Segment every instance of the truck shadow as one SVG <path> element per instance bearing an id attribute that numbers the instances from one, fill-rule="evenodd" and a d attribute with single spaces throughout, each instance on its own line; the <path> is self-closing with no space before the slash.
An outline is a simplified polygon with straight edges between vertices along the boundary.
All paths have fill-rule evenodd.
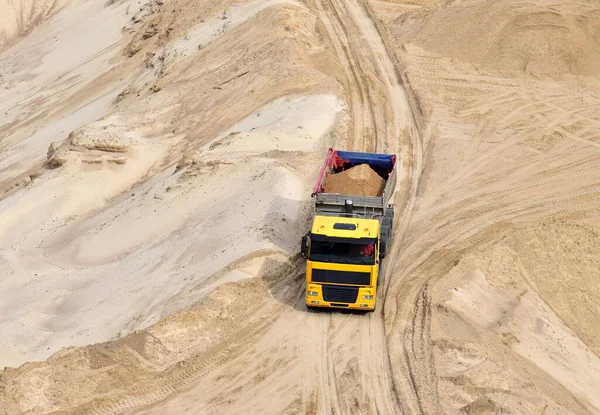
<path id="1" fill-rule="evenodd" d="M 307 312 L 307 308 L 304 303 L 305 283 L 305 275 L 304 260 L 298 253 L 287 260 L 279 259 L 272 257 L 265 258 L 259 274 L 265 281 L 272 296 L 278 302 L 302 312 Z"/>
<path id="2" fill-rule="evenodd" d="M 305 259 L 299 254 L 290 257 L 288 261 L 275 259 L 274 257 L 266 257 L 260 271 L 260 277 L 264 279 L 272 296 L 275 300 L 300 312 L 318 314 L 324 313 L 365 315 L 370 313 L 367 311 L 351 310 L 340 308 L 310 308 L 305 305 L 305 289 L 306 285 L 305 280 Z"/>

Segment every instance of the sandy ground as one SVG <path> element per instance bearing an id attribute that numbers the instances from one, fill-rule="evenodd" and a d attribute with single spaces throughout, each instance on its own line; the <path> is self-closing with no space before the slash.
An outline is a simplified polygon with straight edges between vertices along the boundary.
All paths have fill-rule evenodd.
<path id="1" fill-rule="evenodd" d="M 32 30 L 39 24 L 50 17 L 57 12 L 68 3 L 68 0 L 24 0 L 15 2 L 8 0 L 1 0 L 0 5 L 0 51 L 7 48 Z"/>
<path id="2" fill-rule="evenodd" d="M 598 9 L 593 1 L 520 3 L 476 0 L 458 2 L 326 0 L 294 1 L 73 1 L 66 3 L 0 3 L 5 50 L 0 53 L 0 266 L 0 391 L 0 413 L 337 413 L 518 413 L 527 414 L 600 413 L 600 322 L 599 142 Z M 368 315 L 306 311 L 304 304 L 303 263 L 297 254 L 299 238 L 311 222 L 310 189 L 324 152 L 329 145 L 358 150 L 396 152 L 400 162 L 394 242 L 385 264 L 377 312 Z"/>

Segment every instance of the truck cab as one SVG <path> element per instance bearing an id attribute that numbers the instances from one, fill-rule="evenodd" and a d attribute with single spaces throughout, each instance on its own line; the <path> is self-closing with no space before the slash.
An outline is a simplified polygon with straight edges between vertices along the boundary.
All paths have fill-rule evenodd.
<path id="1" fill-rule="evenodd" d="M 315 199 L 315 214 L 311 229 L 302 239 L 301 252 L 306 259 L 306 307 L 325 307 L 373 311 L 376 307 L 377 291 L 382 263 L 391 237 L 394 209 L 390 202 L 396 186 L 396 156 L 392 154 L 381 154 L 338 151 L 330 148 L 328 152 L 312 194 Z M 342 183 L 337 175 L 334 180 L 338 187 L 332 186 L 327 182 L 328 177 L 345 172 L 360 165 L 361 174 L 367 170 L 367 180 L 363 174 L 358 181 L 353 181 L 355 176 L 346 174 Z M 379 182 L 373 193 L 365 194 L 365 188 L 371 189 L 373 182 Z"/>
<path id="2" fill-rule="evenodd" d="M 332 307 L 367 310 L 371 311 L 375 309 L 376 290 L 380 265 L 380 222 L 375 219 L 347 218 L 324 216 L 315 216 L 310 234 L 306 236 L 304 252 L 307 259 L 306 274 L 306 304 L 310 307 Z"/>

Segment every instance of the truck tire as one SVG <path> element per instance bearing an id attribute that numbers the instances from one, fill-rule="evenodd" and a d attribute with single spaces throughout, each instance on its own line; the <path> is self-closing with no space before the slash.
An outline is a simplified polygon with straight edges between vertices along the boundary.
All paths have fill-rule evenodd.
<path id="1" fill-rule="evenodd" d="M 391 239 L 392 231 L 391 227 L 387 226 L 384 226 L 382 232 L 383 232 L 382 236 L 383 234 L 382 240 L 384 237 L 384 239 L 386 243 L 386 247 L 388 247 Z"/>
<path id="2" fill-rule="evenodd" d="M 382 221 L 382 227 L 386 227 L 390 229 L 392 229 L 392 218 L 388 217 L 384 217 Z"/>
<path id="3" fill-rule="evenodd" d="M 386 226 L 382 226 L 380 233 L 381 243 L 381 252 L 380 256 L 383 254 L 383 257 L 380 257 L 380 259 L 381 260 L 387 253 L 387 249 L 389 244 L 390 234 L 390 228 Z"/>
<path id="4" fill-rule="evenodd" d="M 384 217 L 389 217 L 393 219 L 394 217 L 394 208 L 392 207 L 390 207 L 385 209 Z"/>

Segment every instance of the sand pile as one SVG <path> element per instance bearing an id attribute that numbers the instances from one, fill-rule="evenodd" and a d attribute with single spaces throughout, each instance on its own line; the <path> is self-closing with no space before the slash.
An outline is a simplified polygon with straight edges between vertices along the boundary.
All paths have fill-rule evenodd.
<path id="1" fill-rule="evenodd" d="M 351 168 L 341 173 L 330 175 L 324 180 L 324 188 L 326 193 L 351 194 L 365 196 L 378 196 L 382 194 L 385 184 L 385 180 L 366 164 L 362 164 Z"/>
<path id="2" fill-rule="evenodd" d="M 504 0 L 491 2 L 482 0 L 455 3 L 452 7 L 441 8 L 432 15 L 416 38 L 415 43 L 432 51 L 468 62 L 480 64 L 500 70 L 514 70 L 536 75 L 553 75 L 567 73 L 578 75 L 596 75 L 600 70 L 600 50 L 597 46 L 600 32 L 600 13 L 593 6 L 595 2 L 551 2 L 543 0 L 515 5 L 513 1 Z"/>

